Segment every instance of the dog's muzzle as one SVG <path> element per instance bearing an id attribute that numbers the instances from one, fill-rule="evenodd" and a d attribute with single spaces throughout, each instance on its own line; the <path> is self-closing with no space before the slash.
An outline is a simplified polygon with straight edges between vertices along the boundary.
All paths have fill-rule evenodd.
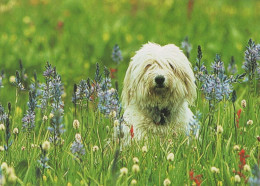
<path id="1" fill-rule="evenodd" d="M 158 88 L 163 88 L 164 87 L 165 77 L 161 75 L 159 75 L 155 77 L 155 81 L 157 89 Z"/>

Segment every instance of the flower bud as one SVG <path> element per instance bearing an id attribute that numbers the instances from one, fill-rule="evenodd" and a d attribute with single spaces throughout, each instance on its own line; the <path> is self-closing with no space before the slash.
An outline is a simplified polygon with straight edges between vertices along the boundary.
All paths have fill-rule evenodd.
<path id="1" fill-rule="evenodd" d="M 17 135 L 19 132 L 18 128 L 14 128 L 13 131 L 13 133 Z"/>
<path id="2" fill-rule="evenodd" d="M 78 129 L 80 125 L 79 121 L 78 120 L 74 120 L 73 123 L 73 127 L 74 129 Z"/>
<path id="3" fill-rule="evenodd" d="M 121 168 L 120 171 L 121 175 L 125 175 L 128 174 L 128 169 L 125 167 Z"/>
<path id="4" fill-rule="evenodd" d="M 169 161 L 173 161 L 174 159 L 174 155 L 175 154 L 172 153 L 168 154 L 167 159 Z"/>
<path id="5" fill-rule="evenodd" d="M 241 103 L 241 105 L 244 109 L 246 106 L 246 100 L 242 100 Z"/>
<path id="6" fill-rule="evenodd" d="M 147 151 L 147 146 L 143 146 L 142 148 L 142 152 L 145 153 L 147 153 L 148 149 Z"/>
<path id="7" fill-rule="evenodd" d="M 44 151 L 48 151 L 50 148 L 50 142 L 49 141 L 45 141 L 44 143 L 43 141 L 42 148 Z"/>
<path id="8" fill-rule="evenodd" d="M 171 182 L 168 178 L 164 180 L 163 184 L 164 186 L 168 186 L 172 183 Z"/>

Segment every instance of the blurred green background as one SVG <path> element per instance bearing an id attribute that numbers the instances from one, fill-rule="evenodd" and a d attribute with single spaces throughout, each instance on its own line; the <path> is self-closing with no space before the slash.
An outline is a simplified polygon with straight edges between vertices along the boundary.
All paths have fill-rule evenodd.
<path id="1" fill-rule="evenodd" d="M 123 78 L 131 56 L 145 43 L 150 41 L 162 44 L 174 43 L 180 47 L 183 39 L 187 36 L 193 47 L 190 59 L 194 65 L 196 58 L 198 45 L 202 45 L 204 60 L 208 65 L 213 61 L 215 54 L 219 53 L 227 66 L 233 54 L 240 70 L 243 60 L 245 47 L 250 37 L 259 44 L 260 38 L 260 0 L 218 0 L 214 1 L 204 0 L 145 0 L 141 1 L 135 0 L 66 0 L 62 1 L 54 0 L 0 0 L 0 70 L 4 69 L 7 77 L 15 74 L 15 69 L 19 68 L 18 59 L 22 60 L 28 76 L 32 76 L 34 69 L 41 75 L 47 61 L 57 67 L 57 71 L 61 74 L 66 88 L 72 89 L 74 83 L 78 83 L 82 78 L 93 77 L 95 70 L 95 63 L 97 62 L 110 68 L 116 67 L 111 58 L 113 46 L 117 43 L 122 51 L 124 60 L 119 67 L 119 83 L 122 84 Z"/>

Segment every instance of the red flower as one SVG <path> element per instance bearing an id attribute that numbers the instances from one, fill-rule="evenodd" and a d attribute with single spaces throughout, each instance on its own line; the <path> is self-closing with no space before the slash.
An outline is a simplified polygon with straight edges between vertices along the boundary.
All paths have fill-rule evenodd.
<path id="1" fill-rule="evenodd" d="M 111 79 L 114 79 L 116 77 L 115 74 L 118 70 L 116 69 L 110 68 L 110 71 Z"/>
<path id="2" fill-rule="evenodd" d="M 240 161 L 241 165 L 240 163 L 239 168 L 242 170 L 243 169 L 245 164 L 246 164 L 246 158 L 250 157 L 248 156 L 250 155 L 245 155 L 245 151 L 243 148 L 238 154 L 240 157 Z"/>
<path id="3" fill-rule="evenodd" d="M 250 155 L 245 155 L 246 151 L 244 149 L 240 149 L 242 150 L 237 154 L 239 155 L 240 163 L 238 166 L 239 167 L 239 171 L 234 170 L 233 172 L 236 174 L 237 174 L 241 177 L 245 179 L 245 183 L 247 183 L 248 179 L 246 179 L 246 177 L 243 173 L 243 171 L 242 173 L 244 167 L 246 163 L 246 158 L 250 157 L 248 156 Z"/>
<path id="4" fill-rule="evenodd" d="M 192 170 L 189 172 L 190 180 L 195 182 L 197 186 L 200 186 L 202 182 L 201 177 L 202 179 L 202 175 L 198 175 L 194 176 L 194 171 Z"/>
<path id="5" fill-rule="evenodd" d="M 130 130 L 131 138 L 135 137 L 134 136 L 133 125 L 132 125 Z"/>
<path id="6" fill-rule="evenodd" d="M 237 117 L 236 121 L 237 123 L 237 127 L 239 127 L 239 122 L 240 116 L 242 109 L 240 108 L 237 112 Z"/>

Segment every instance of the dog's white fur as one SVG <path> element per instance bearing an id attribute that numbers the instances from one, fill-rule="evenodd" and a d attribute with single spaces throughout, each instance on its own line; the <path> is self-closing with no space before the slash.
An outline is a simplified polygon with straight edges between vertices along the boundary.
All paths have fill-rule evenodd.
<path id="1" fill-rule="evenodd" d="M 190 63 L 187 58 L 179 48 L 173 44 L 169 44 L 164 46 L 149 42 L 140 49 L 131 60 L 125 76 L 122 94 L 122 101 L 125 111 L 123 117 L 126 124 L 129 128 L 133 125 L 134 133 L 134 137 L 138 139 L 142 139 L 149 133 L 161 136 L 165 136 L 169 133 L 174 133 L 184 131 L 186 126 L 192 118 L 193 114 L 188 106 L 193 103 L 196 97 L 196 88 L 194 75 Z M 165 79 L 163 86 L 160 89 L 154 79 L 159 76 L 163 76 Z"/>

